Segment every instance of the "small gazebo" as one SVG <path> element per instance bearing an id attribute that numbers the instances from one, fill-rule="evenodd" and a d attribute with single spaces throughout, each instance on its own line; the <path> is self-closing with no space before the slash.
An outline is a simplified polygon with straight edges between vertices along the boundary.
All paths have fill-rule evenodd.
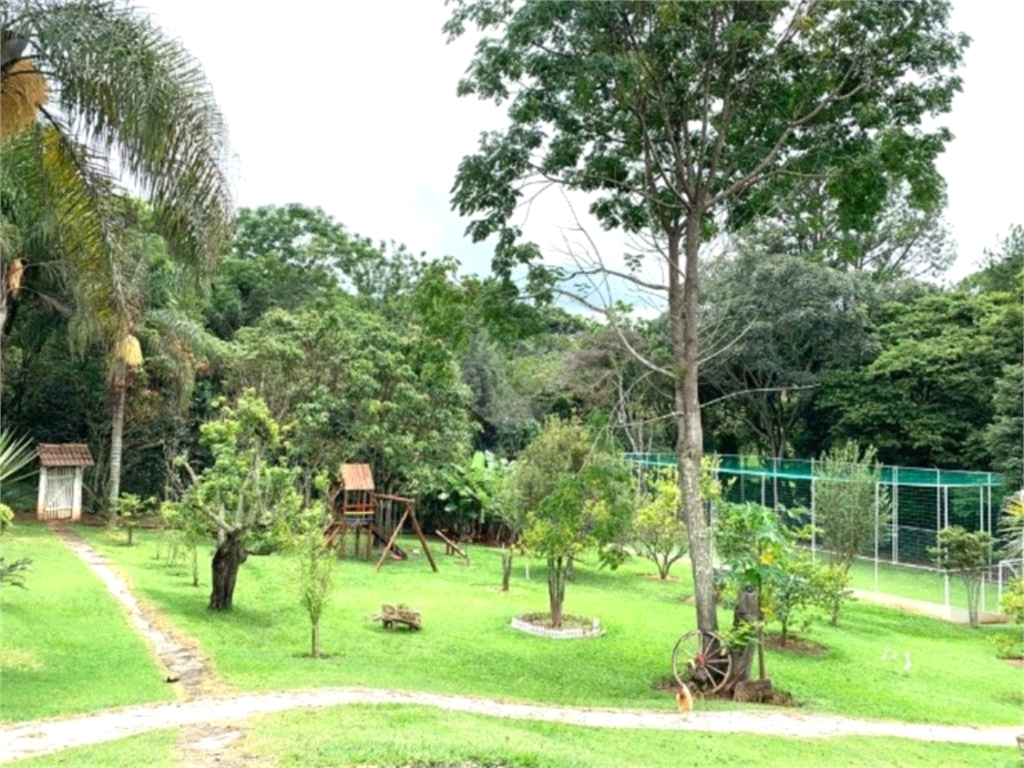
<path id="1" fill-rule="evenodd" d="M 39 443 L 37 450 L 40 467 L 37 509 L 37 518 L 42 520 L 57 519 L 79 520 L 81 516 L 81 508 L 83 469 L 94 464 L 88 446 L 81 443 L 53 444 Z"/>

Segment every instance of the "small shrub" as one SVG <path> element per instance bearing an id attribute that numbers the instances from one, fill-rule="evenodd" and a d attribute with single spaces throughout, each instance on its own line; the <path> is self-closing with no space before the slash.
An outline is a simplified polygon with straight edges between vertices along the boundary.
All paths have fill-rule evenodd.
<path id="1" fill-rule="evenodd" d="M 995 647 L 995 653 L 998 659 L 1019 659 L 1024 658 L 1024 637 L 1019 632 L 1011 631 L 1002 631 L 993 635 L 990 640 Z"/>
<path id="2" fill-rule="evenodd" d="M 1015 577 L 1011 579 L 1000 600 L 1000 606 L 1003 614 L 1008 617 L 1011 622 L 1018 624 L 1024 623 L 1024 580 L 1020 577 Z"/>

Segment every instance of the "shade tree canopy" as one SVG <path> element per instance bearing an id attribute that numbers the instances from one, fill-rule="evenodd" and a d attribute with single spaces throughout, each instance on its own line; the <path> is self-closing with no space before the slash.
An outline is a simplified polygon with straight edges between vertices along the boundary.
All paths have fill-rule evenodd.
<path id="1" fill-rule="evenodd" d="M 950 136 L 946 129 L 923 130 L 922 119 L 948 111 L 961 82 L 954 74 L 968 39 L 948 30 L 949 3 L 882 4 L 869 2 L 711 3 L 513 3 L 506 0 L 464 0 L 456 4 L 445 29 L 454 38 L 472 24 L 483 34 L 458 92 L 508 105 L 509 127 L 482 135 L 479 150 L 461 161 L 453 188 L 452 205 L 471 220 L 467 232 L 477 241 L 495 236 L 494 268 L 506 274 L 516 264 L 531 264 L 534 284 L 551 275 L 538 266 L 540 248 L 522 240 L 520 205 L 528 201 L 536 184 L 548 184 L 590 195 L 590 212 L 604 228 L 646 235 L 665 280 L 653 284 L 638 273 L 631 276 L 667 301 L 678 430 L 679 473 L 693 568 L 699 629 L 716 629 L 710 534 L 703 518 L 699 489 L 703 441 L 699 394 L 699 250 L 717 230 L 742 226 L 770 211 L 774 202 L 812 178 L 825 178 L 841 217 L 871 217 L 880 212 L 892 183 L 908 183 L 914 200 L 939 196 L 942 184 L 933 162 Z"/>

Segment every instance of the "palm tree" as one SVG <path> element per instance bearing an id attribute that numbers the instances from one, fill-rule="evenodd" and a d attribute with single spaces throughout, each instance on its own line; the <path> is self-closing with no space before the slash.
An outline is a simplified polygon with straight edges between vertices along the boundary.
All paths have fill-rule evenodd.
<path id="1" fill-rule="evenodd" d="M 4 221 L 14 221 L 19 231 L 45 242 L 48 251 L 60 261 L 84 327 L 105 338 L 114 355 L 112 384 L 114 391 L 112 447 L 120 446 L 124 415 L 124 382 L 128 368 L 141 362 L 135 330 L 140 312 L 131 295 L 129 274 L 134 260 L 125 253 L 131 227 L 117 201 L 121 182 L 112 175 L 110 160 L 114 156 L 126 182 L 141 192 L 152 210 L 153 229 L 165 238 L 170 253 L 200 276 L 208 275 L 230 236 L 233 209 L 227 178 L 226 128 L 200 65 L 179 43 L 167 37 L 137 10 L 119 0 L 0 0 L 0 155 L 7 191 L 0 199 Z M 7 301 L 16 294 L 16 283 L 9 278 L 31 265 L 5 248 L 0 257 L 0 328 L 6 319 Z M 120 465 L 112 460 L 110 489 L 117 492 Z"/>

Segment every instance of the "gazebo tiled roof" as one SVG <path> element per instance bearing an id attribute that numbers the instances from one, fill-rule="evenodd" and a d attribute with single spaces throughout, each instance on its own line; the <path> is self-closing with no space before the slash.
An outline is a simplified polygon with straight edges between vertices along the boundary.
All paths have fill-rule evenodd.
<path id="1" fill-rule="evenodd" d="M 40 465 L 44 467 L 81 467 L 90 466 L 94 464 L 87 444 L 79 443 L 53 444 L 39 443 L 37 448 Z"/>

